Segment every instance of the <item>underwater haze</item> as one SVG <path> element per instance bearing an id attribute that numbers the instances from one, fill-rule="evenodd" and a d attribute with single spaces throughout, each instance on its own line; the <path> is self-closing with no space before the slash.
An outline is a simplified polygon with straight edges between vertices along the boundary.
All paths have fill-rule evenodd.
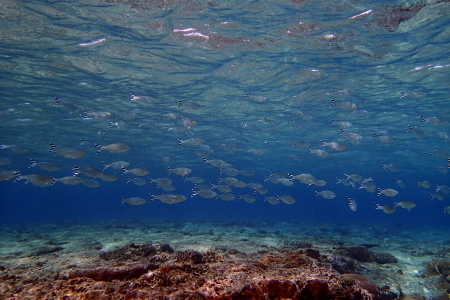
<path id="1" fill-rule="evenodd" d="M 277 1 L 135 0 L 32 1 L 4 0 L 0 4 L 1 39 L 0 140 L 0 219 L 2 224 L 77 223 L 117 220 L 188 220 L 303 221 L 320 224 L 374 224 L 388 228 L 448 228 L 450 221 L 450 6 L 449 1 L 369 1 L 355 0 L 337 1 L 283 0 Z"/>

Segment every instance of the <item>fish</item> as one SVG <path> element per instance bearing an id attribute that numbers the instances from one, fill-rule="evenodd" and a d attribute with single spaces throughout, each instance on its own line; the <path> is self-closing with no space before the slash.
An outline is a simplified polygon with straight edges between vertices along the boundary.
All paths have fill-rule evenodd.
<path id="1" fill-rule="evenodd" d="M 191 197 L 197 195 L 198 195 L 204 198 L 215 198 L 217 197 L 217 193 L 211 190 L 193 190 L 193 193 Z"/>
<path id="2" fill-rule="evenodd" d="M 445 199 L 445 194 L 441 192 L 439 192 L 432 194 L 431 192 L 430 194 L 432 198 L 432 199 L 436 199 L 440 201 L 444 201 Z"/>
<path id="3" fill-rule="evenodd" d="M 185 145 L 194 146 L 198 146 L 202 145 L 205 141 L 205 140 L 198 138 L 192 138 L 184 140 L 178 139 L 178 145 Z"/>
<path id="4" fill-rule="evenodd" d="M 77 169 L 78 170 L 74 173 L 81 173 L 89 177 L 96 178 L 98 178 L 104 174 L 103 171 L 95 168 L 89 167 L 80 167 L 78 168 L 76 166 L 73 168 L 77 168 Z"/>
<path id="5" fill-rule="evenodd" d="M 247 186 L 247 184 L 245 182 L 238 180 L 230 182 L 227 184 L 234 186 L 234 187 L 243 188 Z"/>
<path id="6" fill-rule="evenodd" d="M 156 199 L 160 200 L 161 202 L 169 204 L 173 204 L 185 201 L 187 200 L 187 197 L 183 195 L 179 194 L 167 194 L 157 195 L 149 194 L 151 195 L 153 200 Z"/>
<path id="7" fill-rule="evenodd" d="M 212 188 L 213 188 L 218 190 L 223 193 L 230 193 L 232 190 L 229 186 L 225 185 L 214 185 L 213 183 Z"/>
<path id="8" fill-rule="evenodd" d="M 223 194 L 219 194 L 218 193 L 217 198 L 219 198 L 225 201 L 231 201 L 235 199 L 237 197 L 234 194 L 230 193 L 225 193 Z"/>
<path id="9" fill-rule="evenodd" d="M 150 178 L 149 181 L 151 183 L 157 183 L 158 185 L 159 186 L 163 186 L 170 185 L 174 182 L 171 179 L 167 178 Z"/>
<path id="10" fill-rule="evenodd" d="M 197 125 L 198 125 L 198 121 L 196 121 L 190 118 L 184 117 L 183 116 L 182 121 L 183 126 L 187 128 L 188 129 L 189 129 Z"/>
<path id="11" fill-rule="evenodd" d="M 388 164 L 382 163 L 382 170 L 387 169 L 392 172 L 398 172 L 399 170 L 398 166 L 392 163 Z"/>
<path id="12" fill-rule="evenodd" d="M 287 204 L 291 205 L 289 204 L 294 204 L 296 201 L 296 199 L 290 195 L 276 195 L 277 199 L 282 201 L 283 203 Z"/>
<path id="13" fill-rule="evenodd" d="M 131 148 L 129 145 L 121 143 L 115 143 L 111 144 L 104 146 L 98 144 L 94 144 L 97 149 L 96 153 L 100 153 L 102 151 L 108 151 L 112 153 L 122 153 L 127 151 L 131 149 Z"/>
<path id="14" fill-rule="evenodd" d="M 448 134 L 444 132 L 439 132 L 433 131 L 434 134 L 440 138 L 445 140 L 449 140 L 450 138 L 449 134 Z"/>
<path id="15" fill-rule="evenodd" d="M 12 159 L 5 157 L 0 157 L 0 165 L 7 165 L 11 163 L 12 161 Z"/>
<path id="16" fill-rule="evenodd" d="M 56 146 L 55 144 L 51 143 L 49 152 L 53 153 L 54 155 L 58 155 L 71 159 L 78 159 L 84 156 L 86 153 L 85 151 L 76 147 L 70 146 Z"/>
<path id="17" fill-rule="evenodd" d="M 337 195 L 333 192 L 328 190 L 325 190 L 323 191 L 318 192 L 316 191 L 315 190 L 316 196 L 320 196 L 319 195 L 323 197 L 323 198 L 330 199 L 334 199 L 336 196 Z"/>
<path id="18" fill-rule="evenodd" d="M 13 170 L 4 170 L 0 171 L 0 181 L 10 180 L 11 179 L 15 178 L 15 177 L 20 175 L 19 171 Z"/>
<path id="19" fill-rule="evenodd" d="M 321 158 L 325 158 L 329 156 L 329 153 L 327 151 L 319 149 L 315 150 L 314 150 L 310 148 L 308 148 L 308 154 L 313 154 Z"/>
<path id="20" fill-rule="evenodd" d="M 292 147 L 297 146 L 302 149 L 308 149 L 310 147 L 310 143 L 306 141 L 301 140 L 297 140 L 297 141 L 292 140 L 291 143 L 291 145 Z"/>
<path id="21" fill-rule="evenodd" d="M 362 176 L 361 176 L 357 174 L 350 174 L 352 175 L 345 174 L 346 177 L 354 182 L 359 182 L 363 179 Z"/>
<path id="22" fill-rule="evenodd" d="M 0 150 L 7 149 L 9 149 L 14 152 L 21 153 L 29 152 L 31 149 L 22 145 L 10 145 L 0 144 Z"/>
<path id="23" fill-rule="evenodd" d="M 269 99 L 268 98 L 261 95 L 251 95 L 247 94 L 246 97 L 247 102 L 249 100 L 250 100 L 254 102 L 259 103 L 265 102 Z"/>
<path id="24" fill-rule="evenodd" d="M 219 159 L 209 159 L 203 158 L 203 164 L 207 164 L 208 163 L 214 166 L 220 168 L 231 167 L 233 166 L 229 164 L 223 160 Z"/>
<path id="25" fill-rule="evenodd" d="M 357 204 L 356 200 L 348 196 L 347 195 L 348 204 L 351 211 L 356 211 L 357 209 Z"/>
<path id="26" fill-rule="evenodd" d="M 118 179 L 118 177 L 114 175 L 110 174 L 101 174 L 98 178 L 102 179 L 103 181 L 112 182 L 117 181 Z"/>
<path id="27" fill-rule="evenodd" d="M 292 180 L 296 179 L 300 181 L 301 183 L 310 185 L 314 183 L 316 180 L 316 179 L 313 175 L 306 173 L 301 173 L 303 174 L 295 175 L 289 174 L 289 176 Z"/>
<path id="28" fill-rule="evenodd" d="M 182 102 L 180 99 L 178 102 L 178 107 L 182 107 L 186 108 L 190 110 L 197 110 L 201 109 L 202 105 L 196 102 Z"/>
<path id="29" fill-rule="evenodd" d="M 393 138 L 387 135 L 374 135 L 372 138 L 372 140 L 375 140 L 376 139 L 383 143 L 393 143 L 396 141 Z"/>
<path id="30" fill-rule="evenodd" d="M 125 161 L 116 161 L 108 164 L 104 163 L 102 163 L 104 166 L 104 170 L 106 170 L 108 168 L 119 169 L 123 169 L 129 166 L 130 163 Z"/>
<path id="31" fill-rule="evenodd" d="M 68 185 L 75 185 L 80 184 L 84 181 L 83 180 L 81 177 L 73 176 L 65 176 L 67 177 L 57 178 L 56 177 L 55 182 L 59 182 Z"/>
<path id="32" fill-rule="evenodd" d="M 55 178 L 53 177 L 41 174 L 19 175 L 21 174 L 17 175 L 17 180 L 25 180 L 27 184 L 29 182 L 30 182 L 36 186 L 43 187 L 48 187 L 54 184 L 55 182 Z"/>
<path id="33" fill-rule="evenodd" d="M 407 132 L 412 132 L 416 137 L 421 138 L 425 137 L 426 134 L 420 129 L 416 127 L 412 127 L 411 125 L 408 125 L 408 129 Z"/>
<path id="34" fill-rule="evenodd" d="M 230 143 L 219 143 L 218 147 L 221 149 L 223 149 L 228 152 L 234 152 L 240 149 L 239 148 L 237 145 Z"/>
<path id="35" fill-rule="evenodd" d="M 271 204 L 275 205 L 279 203 L 280 202 L 278 198 L 276 197 L 270 196 L 272 197 L 265 197 L 265 201 Z"/>
<path id="36" fill-rule="evenodd" d="M 122 204 L 127 203 L 131 205 L 133 205 L 137 206 L 145 204 L 147 201 L 148 200 L 141 197 L 132 197 L 130 198 L 122 198 Z"/>
<path id="37" fill-rule="evenodd" d="M 285 186 L 292 186 L 294 183 L 292 179 L 288 178 L 281 178 L 276 180 L 276 183 L 279 183 Z"/>
<path id="38" fill-rule="evenodd" d="M 58 164 L 51 162 L 38 162 L 32 159 L 30 159 L 30 164 L 29 168 L 37 167 L 35 166 L 39 167 L 44 170 L 49 171 L 57 171 L 61 169 L 61 165 L 60 167 Z"/>
<path id="39" fill-rule="evenodd" d="M 256 189 L 256 193 L 257 191 L 260 195 L 264 195 L 268 193 L 268 189 L 267 188 L 263 186 L 264 187 L 258 188 Z"/>
<path id="40" fill-rule="evenodd" d="M 427 189 L 431 187 L 432 185 L 432 183 L 430 181 L 426 180 L 419 182 L 418 183 L 419 188 L 420 186 Z"/>
<path id="41" fill-rule="evenodd" d="M 331 101 L 331 106 L 336 106 L 342 109 L 347 110 L 355 110 L 357 107 L 358 106 L 354 103 L 347 101 L 335 101 L 333 98 Z"/>
<path id="42" fill-rule="evenodd" d="M 390 197 L 394 197 L 398 195 L 398 191 L 394 189 L 390 188 L 386 188 L 388 189 L 378 189 L 378 196 L 382 194 L 384 194 L 386 196 Z"/>
<path id="43" fill-rule="evenodd" d="M 446 206 L 445 208 L 444 206 L 444 213 L 450 214 L 450 206 Z"/>
<path id="44" fill-rule="evenodd" d="M 325 186 L 327 183 L 325 180 L 316 180 L 311 184 L 313 184 L 319 187 Z"/>
<path id="45" fill-rule="evenodd" d="M 240 174 L 239 170 L 229 167 L 225 167 L 227 168 L 221 168 L 221 173 L 222 173 L 228 176 L 236 176 Z"/>
<path id="46" fill-rule="evenodd" d="M 343 144 L 339 142 L 328 142 L 328 143 L 321 140 L 320 142 L 322 147 L 328 147 L 334 150 L 338 151 L 342 151 L 346 150 L 347 147 Z"/>
<path id="47" fill-rule="evenodd" d="M 355 186 L 355 182 L 354 182 L 348 178 L 347 177 L 343 178 L 336 177 L 337 183 L 335 184 L 341 184 L 345 186 L 350 186 L 354 187 Z"/>
<path id="48" fill-rule="evenodd" d="M 427 122 L 434 124 L 434 125 L 438 125 L 443 126 L 441 125 L 446 125 L 448 122 L 445 118 L 441 117 L 434 116 L 428 117 L 420 116 L 422 124 L 423 123 L 429 123 Z"/>
<path id="49" fill-rule="evenodd" d="M 87 118 L 106 118 L 111 116 L 112 114 L 112 113 L 105 111 L 90 111 L 92 112 L 85 111 L 84 113 L 84 117 Z"/>
<path id="50" fill-rule="evenodd" d="M 147 104 L 152 104 L 156 102 L 155 99 L 148 96 L 138 96 L 131 94 L 130 95 L 130 102 L 134 103 Z"/>
<path id="51" fill-rule="evenodd" d="M 436 169 L 442 174 L 446 174 L 448 172 L 447 168 L 448 170 L 448 167 L 443 167 L 441 166 Z"/>
<path id="52" fill-rule="evenodd" d="M 97 181 L 93 179 L 87 178 L 89 179 L 84 179 L 82 180 L 82 184 L 86 186 L 87 187 L 91 188 L 95 188 L 100 186 L 100 183 Z"/>
<path id="53" fill-rule="evenodd" d="M 80 117 L 83 113 L 83 109 L 82 111 L 80 108 L 68 101 L 62 101 L 56 97 L 54 97 L 54 105 L 57 106 L 61 105 L 62 107 L 71 113 L 78 114 Z"/>
<path id="54" fill-rule="evenodd" d="M 185 180 L 188 181 L 189 181 L 195 184 L 203 183 L 206 180 L 201 177 L 195 176 L 191 177 L 186 177 Z"/>
<path id="55" fill-rule="evenodd" d="M 123 168 L 123 174 L 127 174 L 128 173 L 138 176 L 144 176 L 149 174 L 151 172 L 144 168 L 137 168 L 129 169 Z"/>
<path id="56" fill-rule="evenodd" d="M 160 188 L 165 191 L 167 192 L 171 192 L 176 190 L 176 187 L 172 185 L 158 185 L 158 188 Z"/>
<path id="57" fill-rule="evenodd" d="M 189 175 L 192 171 L 191 169 L 183 167 L 179 167 L 174 169 L 168 168 L 169 175 L 171 173 L 181 176 L 184 176 Z"/>
<path id="58" fill-rule="evenodd" d="M 362 181 L 361 184 L 361 188 L 364 188 L 367 192 L 372 193 L 376 192 L 376 186 L 374 182 L 372 181 Z"/>
<path id="59" fill-rule="evenodd" d="M 248 203 L 254 203 L 256 200 L 257 199 L 253 196 L 248 194 L 244 194 L 244 195 L 239 194 L 239 199 L 241 199 Z"/>
<path id="60" fill-rule="evenodd" d="M 376 207 L 375 209 L 377 210 L 381 210 L 385 213 L 387 214 L 391 214 L 395 212 L 395 208 L 389 205 L 380 205 L 377 203 L 375 203 Z"/>
<path id="61" fill-rule="evenodd" d="M 127 182 L 128 183 L 132 183 L 139 186 L 145 185 L 147 184 L 146 180 L 145 180 L 141 178 L 134 178 L 128 177 Z"/>
<path id="62" fill-rule="evenodd" d="M 249 148 L 248 146 L 247 151 L 247 152 L 251 153 L 255 155 L 262 155 L 266 154 L 267 151 L 265 149 L 261 149 Z"/>
<path id="63" fill-rule="evenodd" d="M 431 148 L 430 153 L 430 155 L 435 155 L 441 158 L 448 159 L 450 156 L 450 152 L 445 150 L 439 149 Z"/>
<path id="64" fill-rule="evenodd" d="M 407 209 L 409 212 L 412 208 L 416 207 L 416 203 L 409 201 L 402 201 L 398 202 L 395 202 L 394 204 L 394 208 L 398 206 L 402 208 Z"/>
<path id="65" fill-rule="evenodd" d="M 342 129 L 346 129 L 351 127 L 354 125 L 350 122 L 346 121 L 337 121 L 337 122 L 333 120 L 331 122 L 332 125 L 336 125 L 340 128 Z M 341 131 L 342 133 L 342 130 Z"/>
<path id="66" fill-rule="evenodd" d="M 402 180 L 396 180 L 396 184 L 401 188 L 405 188 L 406 185 L 405 184 Z"/>
<path id="67" fill-rule="evenodd" d="M 255 175 L 255 172 L 251 170 L 242 170 L 238 171 L 244 176 L 250 177 Z"/>
<path id="68" fill-rule="evenodd" d="M 436 192 L 439 192 L 440 191 L 445 194 L 449 194 L 450 192 L 450 187 L 449 187 L 445 185 L 436 185 Z"/>

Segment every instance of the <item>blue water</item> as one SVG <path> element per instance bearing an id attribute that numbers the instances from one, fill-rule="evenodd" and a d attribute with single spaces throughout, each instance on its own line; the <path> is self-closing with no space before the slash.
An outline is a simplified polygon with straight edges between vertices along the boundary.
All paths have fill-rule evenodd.
<path id="1" fill-rule="evenodd" d="M 114 183 L 97 179 L 101 187 L 72 186 L 56 183 L 48 187 L 36 186 L 19 177 L 0 182 L 0 219 L 3 224 L 20 224 L 153 219 L 182 220 L 271 220 L 279 222 L 298 220 L 332 224 L 381 225 L 390 228 L 405 226 L 423 229 L 449 226 L 450 215 L 444 213 L 444 207 L 450 206 L 449 194 L 442 201 L 432 198 L 437 185 L 450 185 L 446 152 L 450 153 L 449 139 L 442 136 L 450 133 L 449 76 L 450 60 L 448 3 L 404 4 L 400 1 L 353 1 L 336 2 L 331 8 L 328 1 L 188 1 L 184 2 L 110 1 L 64 3 L 46 0 L 31 4 L 26 1 L 4 2 L 2 18 L 0 113 L 2 145 L 23 145 L 30 150 L 20 154 L 7 147 L 0 152 L 1 157 L 13 161 L 0 167 L 4 170 L 17 170 L 22 176 L 37 173 L 59 178 L 72 175 L 73 165 L 103 169 L 102 162 L 129 161 L 129 168 L 142 167 L 151 172 L 142 179 L 166 177 L 174 181 L 175 193 L 189 197 L 185 202 L 170 204 L 152 201 L 149 193 L 160 195 L 166 193 L 154 184 L 138 186 L 128 182 L 121 170 L 108 169 L 104 172 L 119 177 Z M 224 177 L 219 168 L 203 163 L 202 157 L 224 160 L 238 170 L 253 170 L 254 176 L 237 175 L 238 180 L 263 184 L 270 191 L 265 195 L 255 194 L 257 202 L 250 204 L 238 199 L 229 202 L 192 195 L 193 184 L 174 174 L 168 175 L 167 168 L 187 167 L 193 170 L 190 175 L 205 178 L 204 184 L 216 184 Z M 393 188 L 400 192 L 396 197 L 377 196 L 362 189 L 335 183 L 346 174 L 358 174 L 365 178 L 371 177 L 378 189 Z M 264 180 L 272 173 L 295 174 L 308 173 L 328 183 L 322 187 L 304 185 L 295 179 L 292 187 Z M 73 146 L 87 152 L 82 158 L 74 159 L 51 155 L 50 143 L 60 146 Z M 385 214 L 374 204 L 387 205 L 406 200 L 418 204 L 410 212 L 398 206 L 394 214 Z M 96 152 L 95 144 L 105 145 L 124 142 L 132 148 L 124 153 Z M 62 168 L 57 172 L 28 167 L 30 159 L 58 163 Z M 266 203 L 264 196 L 291 194 L 297 201 L 291 205 Z M 326 150 L 330 156 L 322 158 L 292 144 L 292 140 L 308 142 L 311 149 Z M 142 206 L 122 205 L 122 199 L 137 196 L 150 201 Z M 203 146 L 179 145 L 178 139 L 203 138 Z M 321 141 L 343 143 L 347 148 L 340 152 L 321 145 Z M 340 129 L 361 135 L 358 145 L 343 137 Z M 322 199 L 314 191 L 332 190 L 338 196 L 334 199 Z M 233 194 L 254 194 L 253 189 L 232 187 Z M 398 165 L 398 173 L 382 169 L 383 163 Z M 347 196 L 357 200 L 357 211 L 349 210 Z M 425 137 L 419 137 L 408 131 L 408 125 L 421 130 Z M 353 123 L 349 128 L 332 125 L 333 121 Z M 130 102 L 130 94 L 152 100 Z M 431 188 L 417 187 L 423 179 L 432 182 Z M 199 122 L 191 127 L 183 123 L 183 117 Z M 379 140 L 381 136 L 389 136 L 394 142 L 386 143 Z M 94 117 L 94 112 L 109 112 L 107 117 Z M 404 189 L 395 184 L 400 178 L 406 184 Z M 188 103 L 200 104 L 200 109 L 190 109 Z M 430 155 L 431 149 L 440 151 L 441 155 Z M 347 102 L 355 104 L 357 109 L 348 109 Z M 54 96 L 64 104 L 55 105 Z"/>

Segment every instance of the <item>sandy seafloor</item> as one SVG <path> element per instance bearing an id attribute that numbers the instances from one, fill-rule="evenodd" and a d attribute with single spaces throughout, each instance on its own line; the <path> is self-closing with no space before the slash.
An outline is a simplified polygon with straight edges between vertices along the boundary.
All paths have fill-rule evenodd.
<path id="1" fill-rule="evenodd" d="M 228 220 L 230 221 L 175 221 L 165 220 L 127 221 L 121 220 L 86 224 L 52 224 L 6 225 L 1 227 L 2 237 L 0 241 L 0 299 L 36 299 L 24 297 L 23 291 L 33 289 L 33 283 L 25 281 L 27 277 L 39 276 L 57 279 L 75 268 L 86 268 L 100 265 L 99 253 L 112 251 L 131 243 L 160 245 L 167 243 L 176 251 L 193 250 L 204 253 L 210 250 L 220 252 L 229 258 L 236 255 L 242 258 L 270 253 L 283 249 L 309 248 L 318 250 L 321 255 L 341 255 L 351 257 L 350 253 L 342 252 L 342 247 L 366 245 L 371 253 L 389 253 L 397 259 L 397 263 L 358 262 L 355 272 L 361 274 L 370 280 L 381 289 L 389 287 L 392 294 L 404 299 L 444 299 L 449 296 L 450 250 L 450 238 L 447 230 L 432 228 L 420 230 L 409 228 L 390 228 L 369 224 L 360 225 L 290 222 Z"/>

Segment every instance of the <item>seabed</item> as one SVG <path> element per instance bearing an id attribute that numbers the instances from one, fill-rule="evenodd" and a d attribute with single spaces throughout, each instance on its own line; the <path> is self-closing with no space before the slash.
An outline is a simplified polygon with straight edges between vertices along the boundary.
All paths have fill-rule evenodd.
<path id="1" fill-rule="evenodd" d="M 450 288 L 450 243 L 448 231 L 435 229 L 419 231 L 408 228 L 384 228 L 379 225 L 313 224 L 309 222 L 289 222 L 228 220 L 182 221 L 163 220 L 131 221 L 120 220 L 85 224 L 60 224 L 3 226 L 0 248 L 0 299 L 448 299 Z"/>

